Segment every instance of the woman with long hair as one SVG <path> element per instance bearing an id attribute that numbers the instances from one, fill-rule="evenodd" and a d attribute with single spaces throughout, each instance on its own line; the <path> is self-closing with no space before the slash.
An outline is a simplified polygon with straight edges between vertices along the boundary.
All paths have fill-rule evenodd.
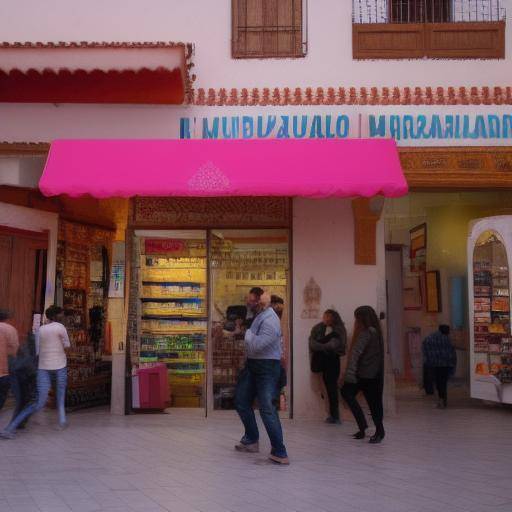
<path id="1" fill-rule="evenodd" d="M 329 403 L 329 415 L 325 423 L 336 424 L 340 424 L 338 392 L 338 382 L 340 375 L 340 357 L 345 354 L 346 344 L 346 330 L 343 322 L 337 311 L 328 308 L 323 315 L 323 321 L 313 327 L 309 340 L 309 346 L 311 354 L 311 368 L 313 372 L 322 373 L 324 383 L 328 397 Z"/>
<path id="2" fill-rule="evenodd" d="M 356 397 L 361 390 L 367 402 L 377 431 L 370 439 L 370 443 L 375 444 L 380 443 L 385 437 L 383 422 L 383 393 L 384 371 L 384 342 L 380 322 L 374 309 L 369 306 L 361 306 L 356 309 L 354 313 L 355 320 L 353 340 L 343 386 L 341 392 L 343 398 L 349 407 L 357 422 L 360 431 L 353 435 L 355 439 L 364 439 L 368 426 L 363 412 Z"/>

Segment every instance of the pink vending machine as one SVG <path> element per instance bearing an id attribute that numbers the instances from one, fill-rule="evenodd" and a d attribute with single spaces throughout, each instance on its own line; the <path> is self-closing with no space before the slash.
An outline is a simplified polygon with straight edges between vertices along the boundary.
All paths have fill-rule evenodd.
<path id="1" fill-rule="evenodd" d="M 168 374 L 167 368 L 165 364 L 157 364 L 150 368 L 138 369 L 137 374 L 138 378 L 139 404 L 139 409 L 157 409 L 162 410 L 167 407 L 170 399 L 169 393 Z"/>

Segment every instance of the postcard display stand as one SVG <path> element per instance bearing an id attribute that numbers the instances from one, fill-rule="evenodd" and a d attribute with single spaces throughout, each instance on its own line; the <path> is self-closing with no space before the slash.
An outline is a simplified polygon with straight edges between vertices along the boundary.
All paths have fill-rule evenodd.
<path id="1" fill-rule="evenodd" d="M 189 239 L 149 238 L 139 237 L 140 259 L 140 281 L 139 286 L 140 310 L 140 341 L 139 368 L 146 368 L 159 363 L 165 364 L 168 368 L 171 407 L 204 407 L 205 393 L 205 370 L 207 327 L 207 259 L 206 238 Z"/>
<path id="2" fill-rule="evenodd" d="M 473 223 L 468 242 L 468 260 L 471 348 L 471 397 L 512 404 L 512 344 L 510 310 L 510 283 L 509 258 L 512 253 L 512 215 L 481 219 Z"/>

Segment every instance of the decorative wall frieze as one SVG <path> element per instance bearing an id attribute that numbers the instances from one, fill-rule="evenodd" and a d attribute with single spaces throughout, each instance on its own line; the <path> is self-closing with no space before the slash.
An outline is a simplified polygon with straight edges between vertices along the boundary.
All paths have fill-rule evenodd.
<path id="1" fill-rule="evenodd" d="M 507 147 L 477 147 L 433 148 L 399 148 L 401 165 L 410 188 L 512 188 L 512 149 Z"/>
<path id="2" fill-rule="evenodd" d="M 264 88 L 232 88 L 208 89 L 202 88 L 194 89 L 190 96 L 191 104 L 203 106 L 293 106 L 316 105 L 377 105 L 381 106 L 396 105 L 425 105 L 429 106 L 444 105 L 512 105 L 512 86 L 496 87 L 359 87 L 350 87 Z"/>
<path id="3" fill-rule="evenodd" d="M 279 197 L 223 197 L 219 198 L 197 197 L 135 197 L 133 201 L 133 214 L 130 220 L 131 227 L 203 228 L 214 227 L 238 228 L 250 226 L 269 227 L 288 227 L 291 222 L 291 204 L 289 198 Z"/>

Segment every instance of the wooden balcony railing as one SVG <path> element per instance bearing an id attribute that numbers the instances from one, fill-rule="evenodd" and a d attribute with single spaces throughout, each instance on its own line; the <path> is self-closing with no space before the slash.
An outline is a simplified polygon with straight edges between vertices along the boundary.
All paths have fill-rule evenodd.
<path id="1" fill-rule="evenodd" d="M 353 0 L 353 59 L 400 59 L 423 58 L 483 59 L 497 59 L 505 57 L 505 11 L 502 0 Z"/>

